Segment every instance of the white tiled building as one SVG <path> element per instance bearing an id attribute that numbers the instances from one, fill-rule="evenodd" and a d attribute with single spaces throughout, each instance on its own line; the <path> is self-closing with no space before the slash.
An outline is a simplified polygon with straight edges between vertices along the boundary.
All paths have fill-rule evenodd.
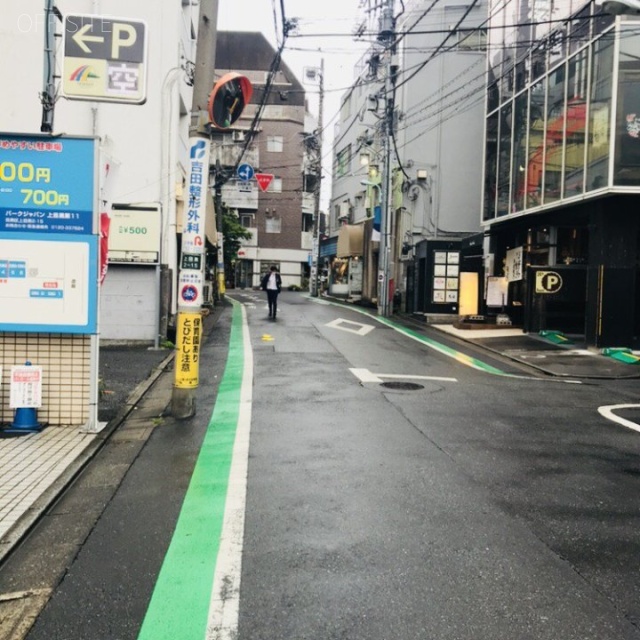
<path id="1" fill-rule="evenodd" d="M 59 96 L 55 104 L 53 134 L 99 137 L 100 207 L 111 215 L 112 262 L 101 291 L 100 335 L 102 339 L 147 341 L 152 342 L 162 337 L 168 317 L 175 312 L 176 299 L 178 210 L 180 205 L 187 164 L 188 133 L 199 9 L 197 0 L 160 0 L 132 3 L 126 0 L 56 0 L 55 6 L 63 16 L 90 14 L 145 22 L 147 38 L 147 100 L 141 105 L 70 100 Z M 42 90 L 46 19 L 43 0 L 3 2 L 0 30 L 0 85 L 4 88 L 0 108 L 0 130 L 8 133 L 39 134 L 43 112 L 39 97 Z M 129 246 L 124 227 L 145 230 L 143 243 Z M 63 62 L 62 39 L 56 37 L 56 75 L 60 75 Z M 57 34 L 63 33 L 63 23 L 52 15 Z M 171 302 L 163 304 L 161 290 L 172 292 Z"/>

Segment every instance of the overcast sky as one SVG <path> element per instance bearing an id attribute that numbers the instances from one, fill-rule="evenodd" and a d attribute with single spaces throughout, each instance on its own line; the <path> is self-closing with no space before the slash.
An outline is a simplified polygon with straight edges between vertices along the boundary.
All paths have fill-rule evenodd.
<path id="1" fill-rule="evenodd" d="M 319 67 L 323 58 L 325 67 L 324 80 L 325 93 L 324 118 L 325 134 L 323 138 L 324 171 L 326 178 L 322 198 L 324 209 L 329 197 L 329 178 L 331 167 L 331 147 L 335 118 L 339 108 L 340 97 L 353 82 L 355 65 L 366 49 L 366 44 L 355 42 L 349 35 L 365 16 L 359 8 L 360 0 L 283 0 L 286 18 L 299 18 L 298 37 L 290 36 L 283 56 L 287 64 L 302 82 L 304 67 Z M 261 31 L 275 47 L 278 39 L 282 37 L 281 0 L 219 0 L 218 30 Z M 318 105 L 317 96 L 317 86 L 305 85 L 309 95 L 310 110 L 317 116 Z M 323 36 L 309 37 L 315 34 L 338 34 L 338 37 Z"/>

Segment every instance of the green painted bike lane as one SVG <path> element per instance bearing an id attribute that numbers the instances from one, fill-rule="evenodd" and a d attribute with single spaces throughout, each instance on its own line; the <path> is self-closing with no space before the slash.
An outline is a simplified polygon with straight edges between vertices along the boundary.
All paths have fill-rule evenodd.
<path id="1" fill-rule="evenodd" d="M 213 411 L 175 529 L 137 640 L 202 640 L 206 637 L 208 616 L 212 598 L 213 581 L 220 544 L 235 439 L 238 422 L 244 364 L 244 347 L 242 310 L 239 304 L 233 303 L 231 330 L 227 360 Z"/>

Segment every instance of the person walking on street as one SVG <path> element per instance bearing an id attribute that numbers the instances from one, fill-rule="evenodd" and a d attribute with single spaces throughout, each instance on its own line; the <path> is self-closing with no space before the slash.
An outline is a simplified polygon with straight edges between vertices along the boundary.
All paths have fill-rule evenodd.
<path id="1" fill-rule="evenodd" d="M 281 277 L 277 270 L 277 267 L 274 265 L 270 267 L 270 271 L 263 276 L 261 283 L 261 289 L 266 291 L 267 295 L 269 310 L 269 318 L 273 318 L 275 321 L 277 309 L 277 299 L 278 295 L 281 290 L 282 282 Z"/>

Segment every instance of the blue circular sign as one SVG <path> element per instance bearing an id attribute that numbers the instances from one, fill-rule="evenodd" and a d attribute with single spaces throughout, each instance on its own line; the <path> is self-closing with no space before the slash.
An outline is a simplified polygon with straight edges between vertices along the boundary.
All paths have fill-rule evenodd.
<path id="1" fill-rule="evenodd" d="M 244 163 L 239 166 L 237 170 L 237 174 L 239 178 L 243 181 L 248 181 L 253 179 L 255 172 L 252 166 L 248 164 Z"/>
<path id="2" fill-rule="evenodd" d="M 182 299 L 186 302 L 193 302 L 197 299 L 198 295 L 198 289 L 193 285 L 185 285 L 182 289 L 181 293 Z"/>

